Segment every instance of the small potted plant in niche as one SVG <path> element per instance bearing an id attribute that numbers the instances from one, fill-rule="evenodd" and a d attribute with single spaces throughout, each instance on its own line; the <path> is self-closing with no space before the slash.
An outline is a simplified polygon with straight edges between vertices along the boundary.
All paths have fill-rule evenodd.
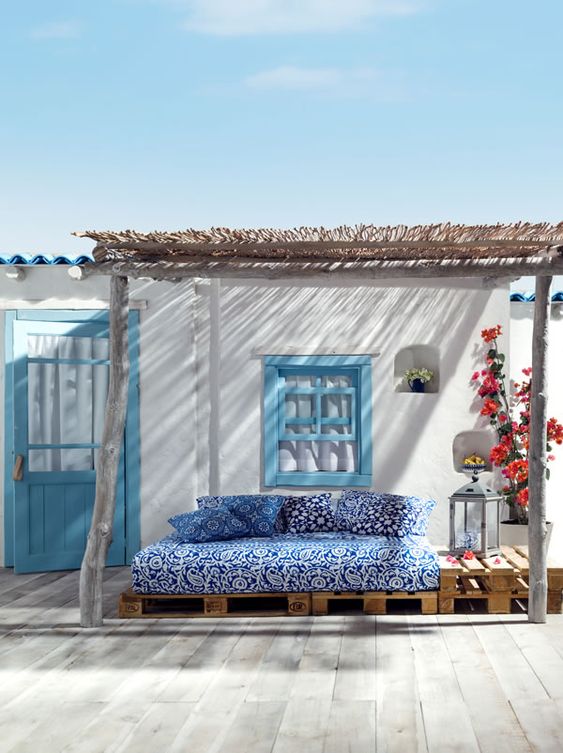
<path id="1" fill-rule="evenodd" d="M 425 392 L 425 386 L 433 377 L 433 372 L 426 368 L 413 368 L 407 370 L 404 375 L 404 378 L 407 382 L 412 392 L 422 393 Z"/>
<path id="2" fill-rule="evenodd" d="M 483 403 L 479 414 L 487 418 L 498 436 L 498 444 L 491 449 L 489 458 L 492 465 L 500 469 L 505 482 L 501 492 L 509 511 L 509 518 L 501 523 L 501 543 L 514 545 L 527 544 L 528 505 L 528 461 L 530 418 L 531 368 L 522 369 L 525 379 L 520 383 L 513 383 L 511 391 L 506 385 L 506 378 L 504 373 L 505 355 L 499 351 L 498 339 L 502 334 L 502 327 L 498 325 L 480 333 L 486 348 L 485 363 L 487 367 L 473 373 L 472 380 Z M 547 462 L 554 461 L 553 446 L 563 444 L 563 425 L 555 418 L 548 418 L 546 440 Z M 548 522 L 548 542 L 551 534 L 552 524 Z M 549 479 L 550 471 L 547 467 L 545 476 Z"/>

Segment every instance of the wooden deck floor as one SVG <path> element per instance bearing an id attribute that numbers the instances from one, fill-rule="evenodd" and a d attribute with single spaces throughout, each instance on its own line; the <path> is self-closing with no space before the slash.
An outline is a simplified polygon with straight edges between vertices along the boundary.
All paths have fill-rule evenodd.
<path id="1" fill-rule="evenodd" d="M 380 617 L 354 615 L 320 617 L 118 621 L 115 617 L 118 593 L 128 584 L 127 569 L 108 570 L 106 586 L 106 624 L 100 629 L 83 631 L 77 627 L 77 573 L 19 576 L 0 570 L 0 752 L 41 753 L 133 753 L 362 753 L 366 752 L 429 753 L 561 753 L 563 749 L 563 616 L 552 615 L 545 626 L 529 626 L 524 615 L 493 616 L 469 614 L 430 616 L 397 614 Z"/>

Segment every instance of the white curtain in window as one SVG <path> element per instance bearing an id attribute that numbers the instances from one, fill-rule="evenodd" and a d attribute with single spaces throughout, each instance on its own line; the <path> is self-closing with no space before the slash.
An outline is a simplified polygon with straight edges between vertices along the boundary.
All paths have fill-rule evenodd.
<path id="1" fill-rule="evenodd" d="M 279 446 L 279 472 L 355 472 L 357 468 L 357 441 L 304 441 L 280 441 Z M 287 395 L 285 406 L 286 417 L 306 418 L 315 416 L 316 404 L 315 395 Z M 351 416 L 351 400 L 349 395 L 327 395 L 322 397 L 322 418 Z M 316 382 L 316 377 L 304 376 L 296 376 L 286 378 L 286 387 L 314 387 Z M 348 377 L 334 376 L 324 376 L 322 382 L 325 387 L 350 387 L 350 381 Z M 316 431 L 315 425 L 297 424 L 288 424 L 286 428 L 286 434 L 308 434 Z M 350 426 L 326 424 L 323 428 L 323 433 L 336 435 L 350 433 Z"/>
<path id="2" fill-rule="evenodd" d="M 28 444 L 67 444 L 100 443 L 108 386 L 109 372 L 107 365 L 48 363 L 28 363 Z M 28 338 L 28 354 L 30 358 L 69 359 L 108 359 L 108 339 L 43 335 L 35 335 Z M 96 450 L 84 448 L 78 449 L 29 450 L 29 467 L 31 471 L 66 471 L 89 470 L 94 469 Z"/>

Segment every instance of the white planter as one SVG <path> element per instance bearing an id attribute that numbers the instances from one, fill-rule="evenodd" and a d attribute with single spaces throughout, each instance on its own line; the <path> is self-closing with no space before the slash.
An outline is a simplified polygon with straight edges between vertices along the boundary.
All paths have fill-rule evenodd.
<path id="1" fill-rule="evenodd" d="M 528 546 L 528 525 L 517 525 L 501 522 L 500 527 L 500 541 L 501 545 L 510 546 Z M 549 551 L 549 547 L 553 528 L 553 522 L 547 522 L 546 550 Z"/>

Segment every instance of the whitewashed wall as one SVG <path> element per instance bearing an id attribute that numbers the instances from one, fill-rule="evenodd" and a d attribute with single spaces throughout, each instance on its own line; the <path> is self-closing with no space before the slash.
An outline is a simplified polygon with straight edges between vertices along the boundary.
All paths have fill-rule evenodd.
<path id="1" fill-rule="evenodd" d="M 463 483 L 463 477 L 454 471 L 451 445 L 456 434 L 482 425 L 468 380 L 477 364 L 480 329 L 500 322 L 508 330 L 509 305 L 507 288 L 485 289 L 481 280 L 429 284 L 422 288 L 416 283 L 395 287 L 392 281 L 382 285 L 324 287 L 318 284 L 257 282 L 133 283 L 133 297 L 147 301 L 149 307 L 141 312 L 141 525 L 143 545 L 168 531 L 167 518 L 174 512 L 193 508 L 196 494 L 258 492 L 261 488 L 261 359 L 252 353 L 257 349 L 276 353 L 291 345 L 311 354 L 321 347 L 345 353 L 352 347 L 367 353 L 379 352 L 373 368 L 374 489 L 435 496 L 439 503 L 431 524 L 430 538 L 436 543 L 447 541 L 448 495 Z M 107 300 L 109 287 L 106 279 L 93 277 L 81 282 L 70 280 L 66 268 L 34 268 L 20 284 L 0 278 L 0 296 L 3 300 L 51 298 L 53 307 L 71 307 L 67 299 Z M 415 344 L 434 344 L 440 352 L 440 392 L 424 395 L 394 392 L 393 357 L 403 347 Z M 3 550 L 3 533 L 0 529 L 0 546 Z"/>
<path id="2" fill-rule="evenodd" d="M 557 417 L 563 423 L 563 304 L 552 304 L 550 324 L 551 325 L 550 338 L 548 382 L 548 415 Z M 533 303 L 511 303 L 511 376 L 516 381 L 522 381 L 522 368 L 531 366 L 531 351 L 533 320 Z M 555 556 L 563 557 L 563 446 L 554 446 L 556 461 L 550 464 L 551 476 L 547 486 L 548 519 L 554 522 L 550 553 Z M 533 292 L 533 285 L 527 288 L 521 287 L 522 292 Z M 554 290 L 563 290 L 563 284 L 554 286 Z M 563 283 L 563 278 L 558 279 Z"/>

